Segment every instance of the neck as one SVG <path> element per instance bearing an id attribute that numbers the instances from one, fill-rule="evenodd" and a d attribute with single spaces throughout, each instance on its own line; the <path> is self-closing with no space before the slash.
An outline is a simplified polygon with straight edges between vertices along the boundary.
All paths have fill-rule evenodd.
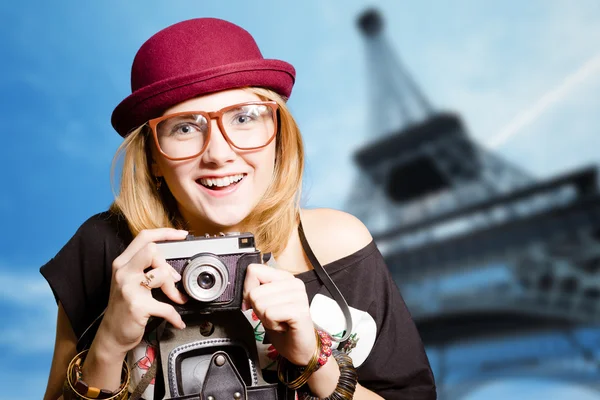
<path id="1" fill-rule="evenodd" d="M 215 224 L 200 218 L 190 215 L 185 210 L 181 210 L 181 215 L 183 219 L 184 226 L 189 232 L 191 234 L 195 236 L 203 236 L 207 234 L 211 236 L 218 235 L 219 233 L 238 232 L 251 232 L 251 230 L 244 221 L 232 226 Z"/>

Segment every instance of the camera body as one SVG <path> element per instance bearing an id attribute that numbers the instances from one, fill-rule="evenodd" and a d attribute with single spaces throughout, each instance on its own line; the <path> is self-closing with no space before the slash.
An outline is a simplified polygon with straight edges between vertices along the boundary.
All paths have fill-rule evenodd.
<path id="1" fill-rule="evenodd" d="M 256 250 L 254 236 L 250 233 L 237 233 L 197 236 L 189 235 L 186 239 L 178 241 L 167 241 L 157 243 L 158 251 L 173 268 L 181 274 L 182 278 L 175 286 L 189 297 L 189 301 L 182 305 L 173 302 L 159 289 L 152 290 L 155 298 L 173 305 L 180 314 L 203 313 L 210 313 L 219 311 L 240 310 L 243 294 L 243 285 L 248 264 L 261 262 L 260 252 Z"/>
<path id="2" fill-rule="evenodd" d="M 163 370 L 164 386 L 169 398 L 175 399 L 222 398 L 250 398 L 272 400 L 293 398 L 293 393 L 279 393 L 281 388 L 276 382 L 270 383 L 264 380 L 260 369 L 255 337 L 252 327 L 240 310 L 243 298 L 243 286 L 248 265 L 252 263 L 261 263 L 261 254 L 255 247 L 254 236 L 250 233 L 228 233 L 215 236 L 188 236 L 185 240 L 158 242 L 157 247 L 159 252 L 165 259 L 183 278 L 176 284 L 177 289 L 189 296 L 188 302 L 182 305 L 173 302 L 159 289 L 152 289 L 153 296 L 158 300 L 171 304 L 184 318 L 187 327 L 181 330 L 165 323 L 160 335 L 159 344 L 161 365 Z"/>

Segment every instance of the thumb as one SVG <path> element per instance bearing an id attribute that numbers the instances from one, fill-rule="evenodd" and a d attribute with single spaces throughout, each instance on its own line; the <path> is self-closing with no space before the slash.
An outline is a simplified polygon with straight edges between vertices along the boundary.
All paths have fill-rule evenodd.
<path id="1" fill-rule="evenodd" d="M 256 270 L 258 270 L 263 266 L 259 264 L 249 264 L 246 271 L 243 288 L 243 292 L 242 311 L 245 311 L 251 308 L 250 303 L 249 295 L 252 290 L 257 287 L 261 285 L 261 281 L 259 277 L 260 273 Z"/>
<path id="2" fill-rule="evenodd" d="M 249 296 L 253 289 L 263 284 L 288 279 L 294 276 L 284 271 L 278 270 L 268 266 L 260 264 L 249 264 L 247 268 L 244 283 L 243 294 L 242 311 L 249 309 L 251 302 Z"/>

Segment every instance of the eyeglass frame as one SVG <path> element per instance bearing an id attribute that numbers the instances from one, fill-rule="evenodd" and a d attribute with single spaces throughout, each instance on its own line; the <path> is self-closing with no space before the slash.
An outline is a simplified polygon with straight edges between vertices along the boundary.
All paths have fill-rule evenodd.
<path id="1" fill-rule="evenodd" d="M 206 150 L 210 141 L 212 133 L 212 120 L 216 120 L 218 127 L 226 141 L 231 146 L 242 151 L 251 151 L 260 149 L 266 147 L 273 141 L 277 134 L 278 130 L 278 104 L 274 101 L 251 101 L 249 102 L 244 102 L 224 107 L 219 110 L 210 112 L 202 111 L 187 111 L 174 113 L 151 119 L 146 123 L 152 132 L 155 144 L 162 156 L 172 161 L 180 161 L 192 159 L 198 157 L 203 154 Z M 274 125 L 273 134 L 269 139 L 265 145 L 248 148 L 243 148 L 236 146 L 228 136 L 223 126 L 222 119 L 223 114 L 232 109 L 242 107 L 247 105 L 263 105 L 268 106 L 272 109 L 273 115 L 273 121 Z M 168 155 L 163 151 L 159 143 L 156 127 L 161 122 L 172 117 L 183 115 L 201 115 L 207 119 L 207 138 L 204 145 L 197 154 L 190 156 L 175 158 Z"/>

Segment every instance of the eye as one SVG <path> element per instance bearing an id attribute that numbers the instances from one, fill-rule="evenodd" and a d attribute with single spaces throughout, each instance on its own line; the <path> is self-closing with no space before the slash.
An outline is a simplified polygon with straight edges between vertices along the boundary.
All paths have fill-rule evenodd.
<path id="1" fill-rule="evenodd" d="M 183 137 L 194 136 L 205 133 L 208 129 L 206 119 L 200 115 L 183 115 L 185 116 L 174 117 L 167 120 L 159 127 L 167 136 L 174 137 Z"/>
<path id="2" fill-rule="evenodd" d="M 186 135 L 191 134 L 195 132 L 200 131 L 199 127 L 192 124 L 186 123 L 182 123 L 173 127 L 172 132 L 171 130 L 171 135 Z"/>
<path id="3" fill-rule="evenodd" d="M 248 112 L 242 112 L 234 116 L 233 123 L 236 124 L 245 124 L 252 121 L 254 119 L 252 115 Z"/>
<path id="4" fill-rule="evenodd" d="M 232 123 L 240 125 L 245 124 L 261 119 L 264 115 L 266 110 L 266 106 L 262 105 L 250 105 L 248 106 L 244 106 L 238 109 L 233 110 L 233 114 Z"/>

